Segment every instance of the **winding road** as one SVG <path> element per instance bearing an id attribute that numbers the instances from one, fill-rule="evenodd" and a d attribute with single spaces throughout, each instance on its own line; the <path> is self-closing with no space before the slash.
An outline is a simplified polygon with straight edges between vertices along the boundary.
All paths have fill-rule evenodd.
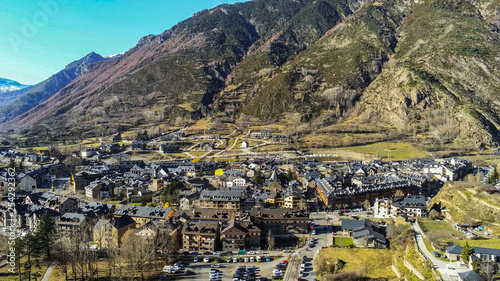
<path id="1" fill-rule="evenodd" d="M 463 266 L 458 262 L 454 262 L 444 261 L 435 257 L 433 253 L 431 253 L 426 247 L 422 235 L 422 230 L 416 222 L 412 224 L 415 234 L 415 236 L 418 246 L 423 253 L 426 257 L 435 267 L 440 273 L 444 281 L 453 281 L 458 280 L 458 273 L 469 271 L 470 269 L 465 266 Z M 453 268 L 455 269 L 449 269 L 449 266 Z"/>

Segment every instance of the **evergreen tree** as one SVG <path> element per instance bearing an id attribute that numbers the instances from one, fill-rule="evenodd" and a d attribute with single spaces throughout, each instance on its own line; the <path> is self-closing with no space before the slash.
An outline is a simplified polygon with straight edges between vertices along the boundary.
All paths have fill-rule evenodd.
<path id="1" fill-rule="evenodd" d="M 289 169 L 286 176 L 289 182 L 290 181 L 293 179 L 293 174 L 291 170 L 292 169 Z"/>
<path id="2" fill-rule="evenodd" d="M 176 182 L 172 182 L 164 186 L 164 187 L 160 198 L 162 203 L 168 202 L 173 196 L 175 191 L 177 187 L 177 183 Z"/>
<path id="3" fill-rule="evenodd" d="M 479 273 L 479 266 L 478 261 L 479 260 L 475 259 L 472 264 L 472 267 L 473 271 L 476 271 L 474 272 Z"/>
<path id="4" fill-rule="evenodd" d="M 469 245 L 467 241 L 465 245 L 463 248 L 461 255 L 463 262 L 468 263 L 471 255 L 474 254 L 474 249 L 469 247 Z"/>
<path id="5" fill-rule="evenodd" d="M 254 176 L 253 178 L 253 182 L 258 185 L 261 186 L 263 184 L 264 180 L 260 172 L 258 171 L 257 171 Z"/>
<path id="6" fill-rule="evenodd" d="M 497 179 L 499 178 L 499 175 L 496 168 L 494 169 L 493 170 L 491 175 L 489 175 L 487 182 L 490 184 L 495 184 Z"/>
<path id="7" fill-rule="evenodd" d="M 8 167 L 11 168 L 15 168 L 16 166 L 14 159 L 10 158 L 10 159 Z"/>
<path id="8" fill-rule="evenodd" d="M 51 249 L 56 239 L 55 230 L 56 226 L 54 218 L 44 214 L 41 218 L 39 222 L 38 226 L 34 234 L 34 236 L 37 242 L 37 246 L 40 251 L 47 253 L 47 259 L 51 260 Z"/>

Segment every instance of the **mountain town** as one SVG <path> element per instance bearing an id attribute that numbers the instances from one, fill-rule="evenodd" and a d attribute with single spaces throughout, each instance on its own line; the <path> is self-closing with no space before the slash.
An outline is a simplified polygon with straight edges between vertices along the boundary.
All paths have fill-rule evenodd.
<path id="1" fill-rule="evenodd" d="M 500 0 L 300 0 L 80 1 L 42 0 L 38 1 L 3 1 L 0 29 L 5 42 L 0 57 L 0 87 L 0 280 L 62 280 L 355 281 L 385 280 L 500 281 L 500 77 Z"/>
<path id="2" fill-rule="evenodd" d="M 468 276 L 495 276 L 500 260 L 500 249 L 479 246 L 481 241 L 495 246 L 500 229 L 496 223 L 496 218 L 479 220 L 471 216 L 460 218 L 451 214 L 453 201 L 436 200 L 446 187 L 461 182 L 480 193 L 499 196 L 500 182 L 497 167 L 473 165 L 471 161 L 455 157 L 438 159 L 326 161 L 295 154 L 227 160 L 186 158 L 158 161 L 136 160 L 152 140 L 130 141 L 130 145 L 120 145 L 121 136 L 114 133 L 97 147 L 89 147 L 70 155 L 63 155 L 57 147 L 24 153 L 11 149 L 5 141 L 0 160 L 7 165 L 1 172 L 4 200 L 0 205 L 1 228 L 4 236 L 16 236 L 16 254 L 28 258 L 16 260 L 19 277 L 43 271 L 40 262 L 51 268 L 54 278 L 67 279 L 124 278 L 128 276 L 181 280 L 220 274 L 222 279 L 231 279 L 229 270 L 236 271 L 234 279 L 256 280 L 244 266 L 259 266 L 259 280 L 339 278 L 350 281 L 365 278 L 399 279 L 405 276 L 425 280 L 453 280 L 457 277 L 467 280 Z M 394 259 L 372 267 L 364 265 L 363 270 L 343 271 L 352 261 L 335 252 L 366 251 L 366 255 L 393 255 Z M 174 155 L 179 149 L 171 150 L 162 143 L 155 152 Z M 4 256 L 4 269 L 9 267 L 8 250 Z M 339 263 L 333 267 L 328 266 L 329 260 Z M 392 266 L 391 270 L 381 271 L 384 266 Z M 141 151 L 137 142 L 146 144 Z M 11 193 L 10 186 L 15 186 L 15 194 Z"/>

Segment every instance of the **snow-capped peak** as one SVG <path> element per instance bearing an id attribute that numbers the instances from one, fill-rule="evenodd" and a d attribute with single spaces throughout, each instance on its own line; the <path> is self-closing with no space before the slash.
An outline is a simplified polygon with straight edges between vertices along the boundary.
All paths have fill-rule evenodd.
<path id="1" fill-rule="evenodd" d="M 30 86 L 28 85 L 24 85 L 19 83 L 19 82 L 3 78 L 0 78 L 0 93 L 5 93 L 9 92 L 14 91 L 28 87 Z"/>

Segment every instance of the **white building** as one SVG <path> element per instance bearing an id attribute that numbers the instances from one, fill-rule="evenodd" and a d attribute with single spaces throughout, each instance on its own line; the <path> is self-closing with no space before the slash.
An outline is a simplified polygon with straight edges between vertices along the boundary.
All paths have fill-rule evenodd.
<path id="1" fill-rule="evenodd" d="M 244 186 L 246 184 L 246 180 L 243 178 L 239 177 L 234 179 L 233 180 L 233 186 Z"/>

